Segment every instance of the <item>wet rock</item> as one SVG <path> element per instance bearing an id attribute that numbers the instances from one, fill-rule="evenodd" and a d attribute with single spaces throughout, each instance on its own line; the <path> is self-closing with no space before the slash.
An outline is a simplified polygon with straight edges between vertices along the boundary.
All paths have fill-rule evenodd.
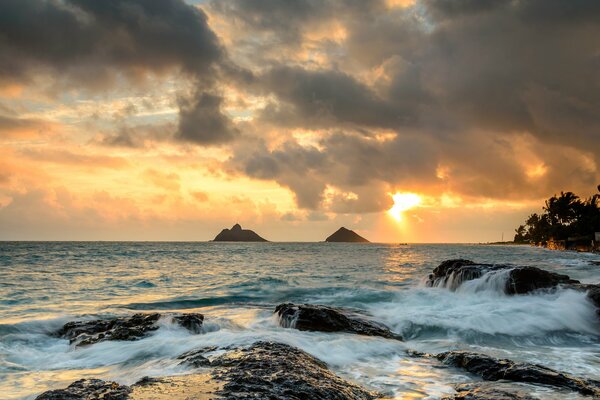
<path id="1" fill-rule="evenodd" d="M 427 282 L 427 286 L 439 286 L 446 287 L 451 290 L 455 290 L 464 282 L 482 277 L 484 274 L 495 271 L 506 271 L 505 281 L 503 283 L 503 289 L 506 294 L 525 294 L 540 289 L 553 288 L 560 284 L 570 285 L 579 283 L 579 281 L 570 279 L 569 276 L 547 271 L 534 267 L 505 265 L 501 264 L 477 264 L 469 260 L 460 259 L 443 261 L 438 267 L 437 266 L 429 276 Z"/>
<path id="2" fill-rule="evenodd" d="M 211 370 L 200 373 L 167 377 L 153 378 L 145 377 L 130 387 L 100 380 L 81 380 L 75 382 L 65 389 L 46 392 L 36 398 L 40 400 L 121 400 L 125 399 L 134 400 L 246 399 L 292 400 L 370 400 L 380 397 L 378 393 L 371 392 L 336 375 L 330 371 L 325 363 L 301 350 L 285 344 L 270 342 L 257 342 L 250 346 L 235 349 L 213 359 L 209 364 Z M 217 349 L 213 347 L 209 347 L 186 353 L 178 358 L 185 360 L 196 360 L 205 353 Z"/>
<path id="3" fill-rule="evenodd" d="M 573 390 L 585 395 L 600 396 L 600 382 L 576 378 L 568 374 L 559 372 L 539 365 L 515 362 L 507 359 L 498 359 L 482 354 L 460 351 L 443 352 L 435 357 L 447 365 L 463 368 L 469 372 L 481 376 L 483 379 L 491 381 L 506 380 L 517 382 L 529 383 L 546 385 Z"/>
<path id="4" fill-rule="evenodd" d="M 328 369 L 326 364 L 305 352 L 285 344 L 270 342 L 258 342 L 247 348 L 227 353 L 212 362 L 218 367 L 213 374 L 215 379 L 224 382 L 223 387 L 218 393 L 227 399 L 267 399 L 276 400 L 303 399 L 326 400 L 357 400 L 378 398 L 378 394 L 366 390 L 337 376 Z"/>
<path id="5" fill-rule="evenodd" d="M 211 361 L 205 356 L 206 353 L 211 352 L 217 349 L 216 345 L 193 350 L 185 353 L 184 353 L 177 357 L 178 360 L 181 360 L 180 364 L 189 365 L 196 368 L 207 367 L 211 365 Z"/>
<path id="6" fill-rule="evenodd" d="M 52 390 L 43 393 L 36 398 L 36 400 L 94 400 L 98 399 L 113 400 L 123 400 L 128 399 L 132 389 L 127 386 L 119 384 L 115 382 L 105 381 L 98 379 L 82 379 L 74 382 L 65 389 Z"/>
<path id="7" fill-rule="evenodd" d="M 384 325 L 368 320 L 365 316 L 346 310 L 327 306 L 304 304 L 298 305 L 290 303 L 277 305 L 275 312 L 279 316 L 280 325 L 287 328 L 293 328 L 304 331 L 339 332 L 345 332 L 371 336 L 377 336 L 402 340 L 401 336 L 392 332 Z"/>
<path id="8" fill-rule="evenodd" d="M 173 317 L 174 322 L 187 329 L 191 332 L 197 334 L 203 333 L 202 332 L 203 323 L 204 319 L 204 315 L 197 313 L 189 313 L 185 314 L 179 315 Z"/>
<path id="9" fill-rule="evenodd" d="M 531 397 L 523 390 L 518 389 L 505 384 L 500 384 L 485 382 L 476 382 L 456 385 L 454 389 L 458 392 L 452 396 L 445 397 L 443 400 L 535 400 L 535 398 Z"/>
<path id="10" fill-rule="evenodd" d="M 156 323 L 162 315 L 158 313 L 143 314 L 139 313 L 131 316 L 109 319 L 82 321 L 75 321 L 67 323 L 59 330 L 55 334 L 55 336 L 67 339 L 76 346 L 81 346 L 88 345 L 107 340 L 122 340 L 131 341 L 140 339 L 159 328 Z M 200 333 L 204 316 L 201 314 L 184 314 L 173 317 L 173 321 L 195 333 Z"/>

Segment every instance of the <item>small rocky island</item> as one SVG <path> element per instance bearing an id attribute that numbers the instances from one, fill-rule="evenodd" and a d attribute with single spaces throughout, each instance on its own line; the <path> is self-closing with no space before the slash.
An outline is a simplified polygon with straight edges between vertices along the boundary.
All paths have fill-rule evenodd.
<path id="1" fill-rule="evenodd" d="M 246 229 L 242 229 L 241 225 L 236 223 L 231 229 L 224 229 L 212 240 L 215 241 L 244 242 L 267 242 L 267 240 L 263 238 L 251 230 Z"/>
<path id="2" fill-rule="evenodd" d="M 369 243 L 369 241 L 356 233 L 355 232 L 344 227 L 342 227 L 333 234 L 326 238 L 326 242 L 344 242 L 365 243 Z"/>

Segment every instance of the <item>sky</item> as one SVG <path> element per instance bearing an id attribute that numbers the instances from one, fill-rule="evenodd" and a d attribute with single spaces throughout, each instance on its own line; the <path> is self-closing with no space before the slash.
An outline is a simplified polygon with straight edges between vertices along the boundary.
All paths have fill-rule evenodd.
<path id="1" fill-rule="evenodd" d="M 545 199 L 561 191 L 572 191 L 583 197 L 593 195 L 600 180 L 600 2 L 592 0 L 294 0 L 216 0 L 198 1 L 168 0 L 4 0 L 0 2 L 0 240 L 208 240 L 236 222 L 273 241 L 321 241 L 342 225 L 376 242 L 486 242 L 512 239 L 515 229 L 530 213 L 540 211 Z"/>

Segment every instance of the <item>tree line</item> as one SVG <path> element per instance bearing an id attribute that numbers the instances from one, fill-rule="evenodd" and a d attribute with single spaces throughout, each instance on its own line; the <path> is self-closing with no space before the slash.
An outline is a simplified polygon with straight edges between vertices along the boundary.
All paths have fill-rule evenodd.
<path id="1" fill-rule="evenodd" d="M 555 195 L 546 200 L 543 212 L 539 214 L 535 213 L 528 217 L 524 225 L 520 225 L 515 231 L 514 243 L 529 243 L 543 245 L 549 240 L 566 240 L 570 238 L 593 238 L 594 232 L 600 232 L 600 193 L 584 199 L 571 192 L 561 192 L 559 196 Z M 600 184 L 597 189 L 600 192 Z"/>

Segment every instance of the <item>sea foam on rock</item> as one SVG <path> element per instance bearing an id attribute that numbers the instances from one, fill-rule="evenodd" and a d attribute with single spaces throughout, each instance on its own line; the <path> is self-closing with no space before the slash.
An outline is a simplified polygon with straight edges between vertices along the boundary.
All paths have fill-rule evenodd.
<path id="1" fill-rule="evenodd" d="M 516 362 L 506 359 L 498 359 L 482 354 L 463 351 L 451 351 L 437 354 L 436 358 L 444 363 L 444 364 L 462 368 L 469 372 L 480 376 L 484 379 L 490 381 L 507 380 L 511 381 L 544 385 L 573 390 L 585 395 L 600 396 L 600 382 L 577 378 L 568 374 L 559 372 L 549 368 L 533 364 Z"/>
<path id="2" fill-rule="evenodd" d="M 106 399 L 116 400 L 159 399 L 181 400 L 193 398 L 205 399 L 260 399 L 283 400 L 293 399 L 336 400 L 371 400 L 381 396 L 346 380 L 332 373 L 325 363 L 299 349 L 285 344 L 273 342 L 257 342 L 249 346 L 234 349 L 207 362 L 203 367 L 210 368 L 210 372 L 196 373 L 182 376 L 159 378 L 145 378 L 130 387 L 100 380 L 79 380 L 65 389 L 49 391 L 38 396 L 36 400 L 53 400 L 64 399 L 73 400 Z M 189 357 L 193 366 L 199 352 L 189 352 L 188 356 L 182 355 L 183 360 Z M 211 350 L 200 349 L 200 353 Z"/>
<path id="3" fill-rule="evenodd" d="M 157 323 L 162 314 L 156 313 L 145 314 L 139 313 L 131 316 L 106 319 L 76 321 L 68 322 L 53 335 L 62 338 L 69 339 L 70 343 L 76 346 L 81 346 L 88 345 L 103 341 L 112 340 L 122 340 L 131 341 L 140 339 L 146 336 L 151 332 L 160 328 Z M 202 314 L 194 313 L 190 313 L 171 316 L 174 322 L 194 333 L 201 333 L 204 317 Z"/>
<path id="4" fill-rule="evenodd" d="M 457 290 L 467 282 L 482 279 L 481 286 L 485 288 L 497 289 L 506 294 L 510 295 L 530 293 L 540 289 L 552 289 L 561 287 L 587 293 L 587 297 L 597 308 L 596 312 L 600 317 L 600 284 L 583 284 L 579 281 L 572 279 L 567 275 L 546 271 L 536 267 L 524 266 L 516 266 L 500 264 L 482 264 L 463 259 L 446 260 L 433 270 L 426 280 L 426 285 L 430 287 L 444 287 L 450 290 Z"/>
<path id="5" fill-rule="evenodd" d="M 487 274 L 497 274 L 501 272 L 502 286 L 503 291 L 507 294 L 525 294 L 540 289 L 553 288 L 560 284 L 577 284 L 580 282 L 569 278 L 569 276 L 543 270 L 535 267 L 523 266 L 515 266 L 499 264 L 492 264 L 474 263 L 473 261 L 462 259 L 446 260 L 435 268 L 426 281 L 427 286 L 436 286 L 445 287 L 451 290 L 455 290 L 467 281 L 481 278 Z"/>
<path id="6" fill-rule="evenodd" d="M 349 310 L 321 305 L 283 303 L 277 306 L 275 312 L 278 316 L 280 325 L 286 328 L 293 328 L 304 331 L 337 332 L 343 332 L 352 333 L 369 336 L 379 336 L 381 337 L 402 340 L 401 336 L 392 332 L 389 328 L 382 324 L 369 320 L 364 316 Z"/>

